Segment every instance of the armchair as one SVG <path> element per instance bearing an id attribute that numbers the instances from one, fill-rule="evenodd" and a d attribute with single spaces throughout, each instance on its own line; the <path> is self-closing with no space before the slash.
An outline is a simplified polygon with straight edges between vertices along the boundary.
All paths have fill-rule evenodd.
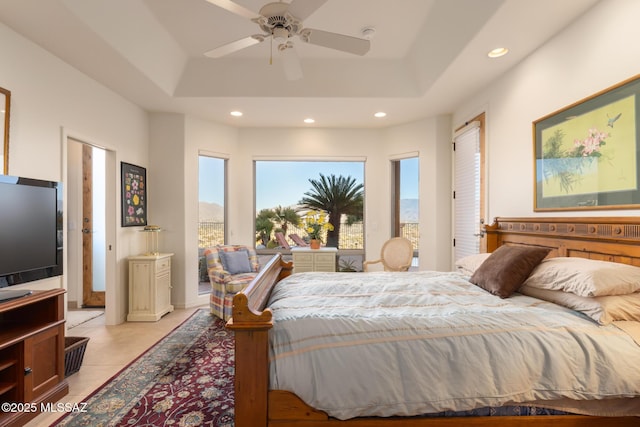
<path id="1" fill-rule="evenodd" d="M 212 289 L 210 296 L 210 310 L 212 314 L 226 321 L 232 316 L 233 297 L 255 278 L 260 268 L 257 255 L 255 249 L 241 245 L 219 245 L 206 249 L 204 253 L 208 274 Z"/>

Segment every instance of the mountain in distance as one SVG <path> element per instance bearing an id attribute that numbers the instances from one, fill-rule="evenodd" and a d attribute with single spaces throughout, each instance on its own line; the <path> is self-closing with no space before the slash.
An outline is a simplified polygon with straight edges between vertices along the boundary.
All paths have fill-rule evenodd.
<path id="1" fill-rule="evenodd" d="M 224 222 L 224 207 L 216 203 L 203 202 L 199 202 L 199 220 L 202 222 L 206 221 L 215 222 Z M 401 222 L 419 222 L 419 206 L 418 208 L 419 200 L 417 199 L 401 199 L 400 204 L 400 218 Z M 293 209 L 298 208 L 298 206 L 292 206 Z"/>
<path id="2" fill-rule="evenodd" d="M 400 222 L 415 223 L 419 222 L 419 199 L 400 199 Z"/>
<path id="3" fill-rule="evenodd" d="M 224 207 L 216 203 L 202 202 L 202 200 L 199 204 L 199 222 L 224 222 Z"/>

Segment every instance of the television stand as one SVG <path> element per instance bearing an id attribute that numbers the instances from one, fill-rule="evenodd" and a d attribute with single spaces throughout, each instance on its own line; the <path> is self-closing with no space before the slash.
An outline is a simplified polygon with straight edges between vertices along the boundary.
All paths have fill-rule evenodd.
<path id="1" fill-rule="evenodd" d="M 42 291 L 33 291 L 29 294 L 0 303 L 0 402 L 31 404 L 39 411 L 42 403 L 54 403 L 69 393 L 68 385 L 64 377 L 64 353 L 65 349 L 64 290 L 60 288 Z M 14 411 L 12 412 L 0 412 L 0 426 L 23 426 L 40 412 Z"/>

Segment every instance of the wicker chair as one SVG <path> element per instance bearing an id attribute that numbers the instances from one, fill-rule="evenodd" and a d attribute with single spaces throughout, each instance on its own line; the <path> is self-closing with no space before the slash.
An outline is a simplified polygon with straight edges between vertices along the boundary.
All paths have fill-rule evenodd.
<path id="1" fill-rule="evenodd" d="M 413 257 L 413 248 L 412 244 L 408 239 L 401 237 L 394 237 L 384 243 L 381 250 L 380 259 L 363 262 L 363 270 L 368 272 L 368 266 L 377 263 L 381 263 L 385 271 L 407 271 L 411 265 Z"/>
<path id="2" fill-rule="evenodd" d="M 233 297 L 255 278 L 260 268 L 257 255 L 255 249 L 241 245 L 219 245 L 206 249 L 204 253 L 208 274 L 212 289 L 210 296 L 210 309 L 212 314 L 226 321 L 232 316 Z"/>

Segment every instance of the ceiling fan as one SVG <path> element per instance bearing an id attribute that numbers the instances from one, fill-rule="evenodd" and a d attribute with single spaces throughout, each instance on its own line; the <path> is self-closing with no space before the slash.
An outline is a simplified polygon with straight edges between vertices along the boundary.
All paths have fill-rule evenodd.
<path id="1" fill-rule="evenodd" d="M 250 20 L 258 25 L 264 33 L 251 35 L 223 45 L 204 53 L 206 57 L 218 58 L 262 42 L 270 37 L 282 56 L 285 74 L 289 80 L 296 80 L 302 77 L 302 71 L 300 62 L 294 50 L 293 38 L 297 36 L 303 42 L 362 56 L 370 50 L 370 40 L 321 30 L 303 27 L 303 21 L 324 4 L 328 0 L 294 0 L 290 3 L 280 2 L 268 3 L 261 8 L 258 14 L 230 0 L 205 0 L 210 3 Z"/>

